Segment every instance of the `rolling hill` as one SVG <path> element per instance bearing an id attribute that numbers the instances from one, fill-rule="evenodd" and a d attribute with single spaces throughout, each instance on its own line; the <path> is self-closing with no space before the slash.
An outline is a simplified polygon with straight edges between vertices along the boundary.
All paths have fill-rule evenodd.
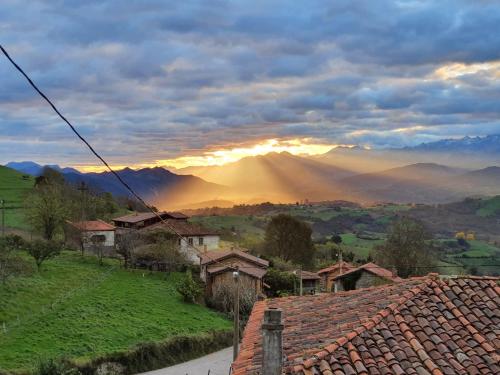
<path id="1" fill-rule="evenodd" d="M 190 175 L 178 175 L 160 167 L 154 168 L 147 168 L 136 170 L 128 168 L 118 171 L 119 176 L 136 192 L 150 203 L 161 209 L 166 209 L 181 208 L 200 201 L 219 199 L 230 191 L 227 187 L 205 181 L 198 177 Z M 111 172 L 103 172 L 101 173 L 64 173 L 65 179 L 69 182 L 77 184 L 83 181 L 93 187 L 100 190 L 109 192 L 116 196 L 131 196 L 128 191 L 116 178 Z"/>
<path id="2" fill-rule="evenodd" d="M 328 199 L 338 194 L 337 182 L 343 178 L 354 175 L 352 171 L 339 167 L 332 166 L 315 160 L 284 152 L 280 153 L 270 153 L 265 155 L 246 157 L 236 162 L 221 166 L 193 167 L 178 170 L 177 173 L 192 173 L 208 181 L 220 183 L 233 188 L 236 198 L 255 201 L 258 197 L 261 201 L 268 200 L 278 202 L 290 202 L 306 198 L 319 200 Z"/>

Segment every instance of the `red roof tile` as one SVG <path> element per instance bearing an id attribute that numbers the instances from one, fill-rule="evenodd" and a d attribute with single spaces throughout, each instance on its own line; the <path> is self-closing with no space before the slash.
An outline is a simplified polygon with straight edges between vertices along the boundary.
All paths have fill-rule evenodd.
<path id="1" fill-rule="evenodd" d="M 95 220 L 93 221 L 88 221 L 72 222 L 68 221 L 68 225 L 69 224 L 78 229 L 82 231 L 114 231 L 115 227 L 112 225 L 105 222 L 101 220 Z"/>
<path id="2" fill-rule="evenodd" d="M 476 373 L 500 374 L 499 360 L 500 340 L 500 295 L 499 278 L 468 277 L 440 279 L 433 275 L 422 278 L 407 279 L 399 283 L 352 291 L 311 296 L 279 298 L 257 302 L 249 319 L 242 342 L 240 354 L 233 364 L 234 375 L 258 374 L 261 364 L 261 327 L 264 310 L 269 307 L 282 308 L 284 316 L 283 348 L 286 359 L 284 372 L 288 374 L 468 374 Z"/>
<path id="3" fill-rule="evenodd" d="M 240 273 L 241 272 L 259 279 L 262 279 L 265 274 L 267 273 L 267 269 L 259 267 L 250 267 L 246 265 L 238 269 Z M 226 266 L 211 267 L 206 271 L 211 275 L 213 275 L 225 272 L 231 272 L 235 271 L 235 268 L 231 266 L 228 265 Z"/>
<path id="4" fill-rule="evenodd" d="M 399 277 L 394 275 L 393 272 L 370 262 L 363 265 L 359 267 L 350 269 L 342 274 L 335 277 L 334 280 L 339 279 L 348 275 L 359 271 L 364 270 L 378 276 L 395 282 L 400 282 L 404 280 Z"/>
<path id="5" fill-rule="evenodd" d="M 218 231 L 208 228 L 182 220 L 168 219 L 164 222 L 159 222 L 155 224 L 145 227 L 142 231 L 153 231 L 157 229 L 163 229 L 168 231 L 172 231 L 172 227 L 176 233 L 184 237 L 191 236 L 218 236 Z"/>
<path id="6" fill-rule="evenodd" d="M 339 269 L 340 267 L 340 265 L 342 265 L 343 271 L 348 271 L 348 270 L 356 268 L 355 266 L 347 262 L 342 261 L 334 264 L 328 267 L 322 269 L 317 272 L 320 275 L 324 273 L 330 273 Z"/>
<path id="7" fill-rule="evenodd" d="M 148 212 L 134 212 L 134 213 L 111 219 L 116 222 L 136 223 L 153 218 L 157 218 L 158 215 L 162 217 L 162 219 L 170 219 L 168 218 L 177 219 L 186 219 L 189 217 L 179 212 L 171 212 L 163 211 L 158 213 Z"/>
<path id="8" fill-rule="evenodd" d="M 244 260 L 249 261 L 261 267 L 269 267 L 269 262 L 263 259 L 252 255 L 248 253 L 237 249 L 232 250 L 222 251 L 211 251 L 201 254 L 201 265 L 209 264 L 223 260 L 231 257 L 240 258 Z"/>

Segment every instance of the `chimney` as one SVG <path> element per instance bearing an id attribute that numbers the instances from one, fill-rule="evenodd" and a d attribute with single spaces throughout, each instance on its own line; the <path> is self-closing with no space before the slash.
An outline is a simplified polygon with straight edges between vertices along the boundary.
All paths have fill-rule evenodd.
<path id="1" fill-rule="evenodd" d="M 282 323 L 282 309 L 270 308 L 264 311 L 264 321 L 262 325 L 262 375 L 282 375 L 283 357 L 283 353 L 282 332 L 284 327 Z"/>

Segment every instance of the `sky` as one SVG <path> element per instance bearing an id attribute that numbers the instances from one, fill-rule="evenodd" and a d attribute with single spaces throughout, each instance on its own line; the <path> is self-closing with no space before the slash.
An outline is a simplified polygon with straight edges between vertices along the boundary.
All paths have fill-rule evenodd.
<path id="1" fill-rule="evenodd" d="M 288 1 L 164 1 L 67 0 L 33 1 L 2 0 L 0 7 L 0 43 L 113 166 L 140 166 L 165 165 L 180 167 L 191 165 L 220 164 L 246 156 L 274 150 L 317 155 L 337 145 L 360 145 L 373 148 L 401 147 L 440 139 L 500 133 L 500 1 L 490 0 L 388 1 L 384 0 Z M 6 60 L 0 55 L 0 162 L 27 160 L 73 166 L 86 170 L 95 169 L 98 163 Z"/>

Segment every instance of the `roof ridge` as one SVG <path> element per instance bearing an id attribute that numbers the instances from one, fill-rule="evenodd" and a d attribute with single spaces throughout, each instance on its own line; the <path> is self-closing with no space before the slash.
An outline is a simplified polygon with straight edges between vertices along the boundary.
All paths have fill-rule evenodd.
<path id="1" fill-rule="evenodd" d="M 362 333 L 373 328 L 392 312 L 396 310 L 410 299 L 423 291 L 423 289 L 434 281 L 431 277 L 427 276 L 422 278 L 423 282 L 403 293 L 397 301 L 390 304 L 376 313 L 366 322 L 352 331 L 337 339 L 333 343 L 326 346 L 320 351 L 304 361 L 300 364 L 289 366 L 293 373 L 305 372 L 305 370 L 310 368 L 339 348 L 343 346 Z"/>
<path id="2" fill-rule="evenodd" d="M 483 276 L 465 275 L 454 275 L 450 276 L 446 275 L 440 275 L 439 279 L 444 280 L 466 279 L 481 280 L 500 280 L 500 276 L 493 276 L 487 275 Z"/>

